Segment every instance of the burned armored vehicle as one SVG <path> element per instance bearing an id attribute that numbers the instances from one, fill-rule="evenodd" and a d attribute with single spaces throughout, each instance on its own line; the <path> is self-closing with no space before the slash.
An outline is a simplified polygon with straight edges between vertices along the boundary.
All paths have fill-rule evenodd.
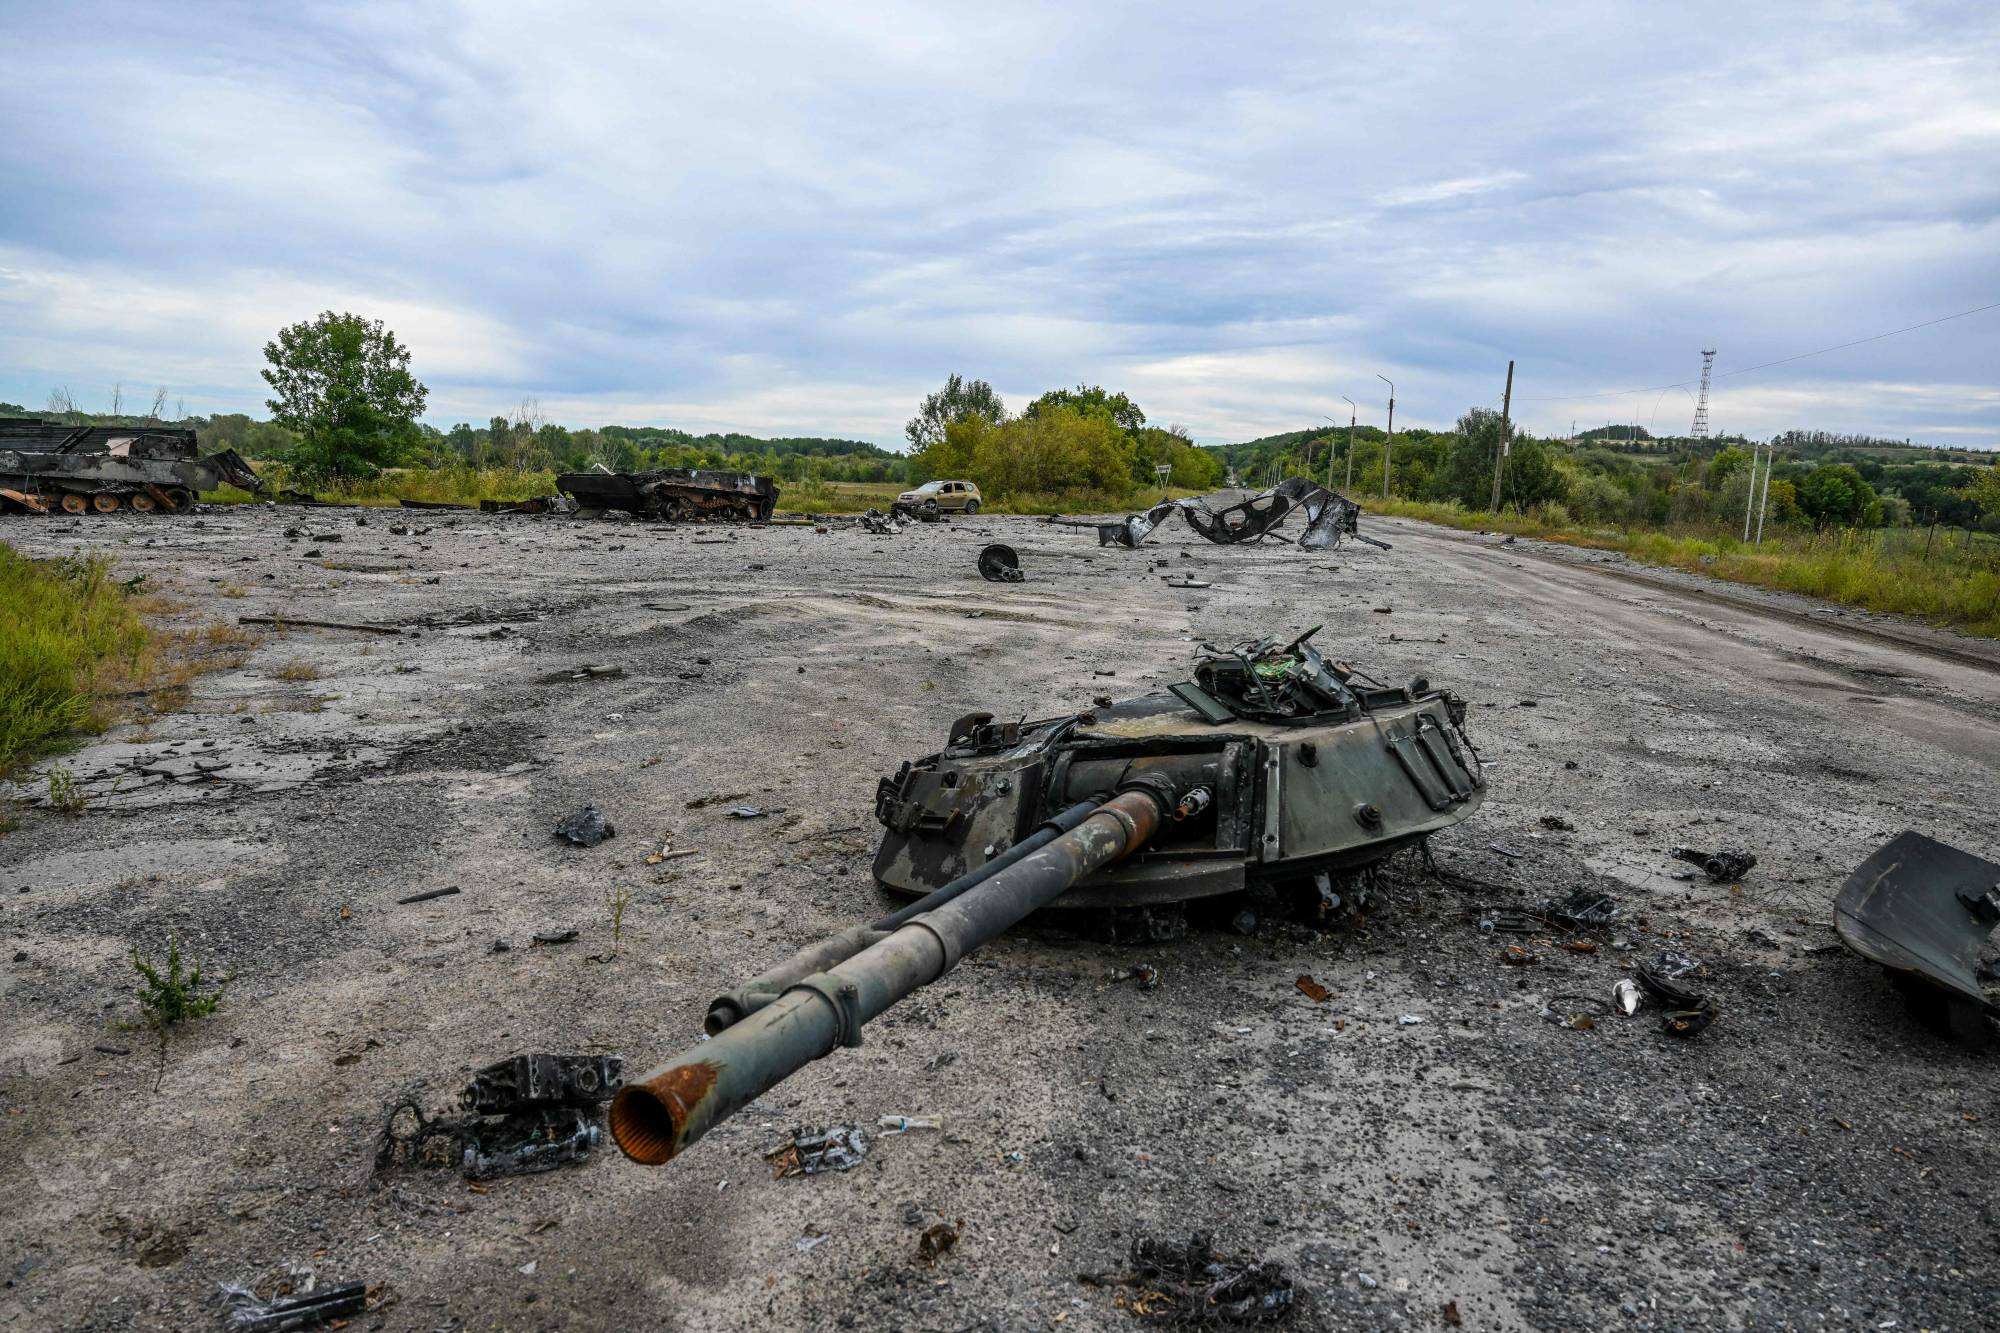
<path id="1" fill-rule="evenodd" d="M 767 520 L 774 511 L 781 491 L 772 478 L 742 472 L 695 469 L 664 468 L 634 473 L 615 473 L 597 470 L 562 474 L 557 479 L 558 490 L 575 501 L 579 516 L 588 517 L 605 510 L 619 510 L 643 518 L 677 521 L 708 519 Z"/>
<path id="2" fill-rule="evenodd" d="M 1137 547 L 1163 523 L 1178 513 L 1206 540 L 1220 545 L 1255 544 L 1269 538 L 1308 550 L 1328 549 L 1347 537 L 1386 550 L 1390 544 L 1360 535 L 1358 528 L 1359 505 L 1305 477 L 1293 476 L 1273 487 L 1234 504 L 1217 508 L 1198 498 L 1168 499 L 1147 510 L 1109 524 L 1051 516 L 1050 522 L 1095 529 L 1101 546 Z M 1303 518 L 1303 530 L 1295 540 L 1276 531 L 1295 512 Z"/>
<path id="3" fill-rule="evenodd" d="M 1211 897 L 1261 885 L 1302 893 L 1332 907 L 1353 876 L 1471 815 L 1483 797 L 1482 765 L 1464 730 L 1464 703 L 1420 678 L 1394 685 L 1322 656 L 1307 633 L 1289 641 L 1270 639 L 1205 650 L 1188 680 L 1160 693 L 1037 722 L 998 722 L 985 713 L 958 719 L 943 750 L 907 764 L 877 787 L 876 814 L 885 829 L 874 872 L 886 890 L 917 899 L 877 920 L 822 940 L 713 1001 L 705 1025 L 712 1038 L 618 1091 L 608 1117 L 613 1136 L 629 1158 L 662 1163 L 806 1063 L 862 1041 L 861 1026 L 1031 913 L 1044 908 L 1125 908 Z"/>
<path id="4" fill-rule="evenodd" d="M 71 426 L 29 418 L 0 418 L 0 506 L 44 513 L 57 508 L 72 514 L 109 513 L 119 511 L 181 513 L 191 508 L 198 495 L 228 483 L 259 493 L 264 485 L 242 457 L 227 448 L 201 457 L 195 430 L 154 426 Z"/>

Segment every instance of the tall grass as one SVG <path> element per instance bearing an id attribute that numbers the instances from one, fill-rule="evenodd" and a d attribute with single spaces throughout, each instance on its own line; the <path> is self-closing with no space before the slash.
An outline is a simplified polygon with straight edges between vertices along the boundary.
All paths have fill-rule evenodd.
<path id="1" fill-rule="evenodd" d="M 110 578 L 110 560 L 101 556 L 34 562 L 0 542 L 0 775 L 53 748 L 69 733 L 100 729 L 108 719 L 100 700 L 145 669 L 149 654 L 149 632 L 121 586 Z"/>
<path id="2" fill-rule="evenodd" d="M 1731 581 L 1817 597 L 1878 612 L 1911 616 L 1977 636 L 2000 638 L 2000 546 L 1982 535 L 1905 529 L 1766 532 L 1762 545 L 1748 544 L 1730 532 L 1681 533 L 1584 527 L 1544 512 L 1489 514 L 1450 504 L 1371 499 L 1365 505 L 1372 512 L 1415 518 L 1461 529 L 1502 531 L 1575 545 L 1620 551 L 1641 562 L 1701 573 Z"/>

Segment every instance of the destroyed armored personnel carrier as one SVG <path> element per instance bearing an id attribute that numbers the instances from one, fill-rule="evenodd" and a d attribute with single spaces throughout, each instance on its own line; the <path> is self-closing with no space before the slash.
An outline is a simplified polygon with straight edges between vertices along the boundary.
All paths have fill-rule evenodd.
<path id="1" fill-rule="evenodd" d="M 1188 680 L 1159 693 L 1042 721 L 1001 723 L 980 712 L 953 723 L 945 749 L 905 765 L 879 783 L 875 812 L 886 831 L 874 866 L 883 887 L 918 899 L 874 922 L 834 934 L 713 1000 L 705 1025 L 712 1038 L 618 1091 L 608 1121 L 620 1149 L 637 1162 L 661 1164 L 808 1062 L 862 1041 L 862 1025 L 1040 908 L 1129 908 L 1215 896 L 1255 886 L 1301 893 L 1327 910 L 1379 861 L 1467 818 L 1484 797 L 1480 760 L 1464 730 L 1465 704 L 1422 678 L 1391 685 L 1317 652 L 1310 631 L 1291 640 L 1267 639 L 1205 650 Z"/>
<path id="2" fill-rule="evenodd" d="M 766 520 L 773 514 L 781 491 L 772 478 L 742 472 L 695 469 L 664 468 L 634 473 L 591 471 L 561 474 L 557 479 L 557 489 L 577 503 L 579 516 L 589 516 L 591 511 L 618 510 L 644 518 L 674 521 L 723 518 Z"/>
<path id="3" fill-rule="evenodd" d="M 190 509 L 199 495 L 228 483 L 259 493 L 264 485 L 245 460 L 229 448 L 201 457 L 194 430 L 156 426 L 71 426 L 29 418 L 0 418 L 0 505 L 39 513 L 58 508 L 71 514 L 110 513 L 120 511 L 181 513 Z"/>

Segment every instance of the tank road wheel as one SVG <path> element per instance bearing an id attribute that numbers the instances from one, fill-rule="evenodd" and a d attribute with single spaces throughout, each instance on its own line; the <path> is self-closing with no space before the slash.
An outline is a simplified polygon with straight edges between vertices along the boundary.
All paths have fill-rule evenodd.
<path id="1" fill-rule="evenodd" d="M 129 498 L 130 506 L 135 513 L 152 513 L 156 507 L 156 503 L 150 495 L 141 492 L 133 494 Z"/>
<path id="2" fill-rule="evenodd" d="M 120 506 L 120 497 L 116 494 L 101 492 L 91 496 L 91 505 L 99 514 L 109 514 L 117 511 Z"/>
<path id="3" fill-rule="evenodd" d="M 80 494 L 72 492 L 64 492 L 61 497 L 60 503 L 64 512 L 74 515 L 80 515 L 86 513 L 89 508 L 89 503 L 86 497 Z"/>
<path id="4" fill-rule="evenodd" d="M 185 513 L 190 509 L 196 499 L 194 493 L 184 488 L 178 487 L 169 487 L 165 492 L 165 497 L 168 504 L 177 513 Z"/>

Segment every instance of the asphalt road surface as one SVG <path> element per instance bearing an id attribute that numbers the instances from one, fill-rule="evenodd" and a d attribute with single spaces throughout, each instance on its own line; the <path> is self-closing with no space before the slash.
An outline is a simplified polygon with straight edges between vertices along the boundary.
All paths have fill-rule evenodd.
<path id="1" fill-rule="evenodd" d="M 177 712 L 110 732 L 62 759 L 88 797 L 77 817 L 34 805 L 0 842 L 0 1050 L 1 1328 L 219 1327 L 219 1283 L 273 1291 L 365 1281 L 371 1328 L 1126 1328 L 1144 1289 L 1079 1280 L 1123 1271 L 1134 1238 L 1210 1233 L 1219 1249 L 1279 1263 L 1301 1292 L 1294 1328 L 1992 1328 L 2000 1318 L 1996 1058 L 1915 1025 L 1881 972 L 1833 945 L 1829 904 L 1848 869 L 1906 827 L 2000 860 L 2000 656 L 1981 643 L 1588 554 L 1364 518 L 1394 549 L 1213 548 L 1176 525 L 1136 552 L 1097 548 L 1089 532 L 988 515 L 872 538 L 845 524 L 736 530 L 542 518 L 244 508 L 187 519 L 9 520 L 0 537 L 35 555 L 107 549 L 192 628 L 249 615 L 393 626 L 401 633 L 251 626 Z M 826 932 L 875 916 L 875 780 L 938 746 L 961 713 L 1045 717 L 1182 680 L 1197 645 L 1318 625 L 1321 646 L 1388 681 L 1420 674 L 1467 697 L 1490 788 L 1482 810 L 1436 844 L 1457 888 L 1399 861 L 1381 901 L 1353 929 L 1324 934 L 1266 918 L 1248 935 L 1199 921 L 1177 939 L 1109 941 L 1090 923 L 1037 922 L 975 957 L 660 1169 L 631 1165 L 607 1144 L 582 1164 L 471 1188 L 450 1170 L 372 1166 L 386 1107 L 406 1091 L 443 1110 L 472 1070 L 519 1051 L 619 1053 L 638 1071 L 693 1042 L 709 997 Z M 1691 1041 L 1665 1036 L 1654 1013 L 1564 1022 L 1665 949 L 1700 959 L 1720 1019 Z M 132 949 L 159 958 L 169 935 L 231 983 L 218 1011 L 159 1042 L 134 1030 Z M 854 1171 L 775 1180 L 763 1155 L 801 1126 L 874 1125 L 882 1114 L 939 1115 L 943 1129 L 880 1137 Z M 1562 932 L 1490 932 L 1508 908 L 1586 888 L 1611 894 L 1623 912 L 1584 954 Z M 1712 885 L 1666 854 L 1676 844 L 1755 852 L 1741 882 Z M 618 831 L 592 850 L 558 844 L 552 825 L 593 801 Z M 996 539 L 1020 551 L 1026 584 L 984 584 L 973 557 Z M 943 1221 L 960 1239 L 928 1262 L 918 1237 Z M 1138 962 L 1160 970 L 1153 990 L 1121 978 Z M 12 794 L 43 800 L 47 765 Z"/>

